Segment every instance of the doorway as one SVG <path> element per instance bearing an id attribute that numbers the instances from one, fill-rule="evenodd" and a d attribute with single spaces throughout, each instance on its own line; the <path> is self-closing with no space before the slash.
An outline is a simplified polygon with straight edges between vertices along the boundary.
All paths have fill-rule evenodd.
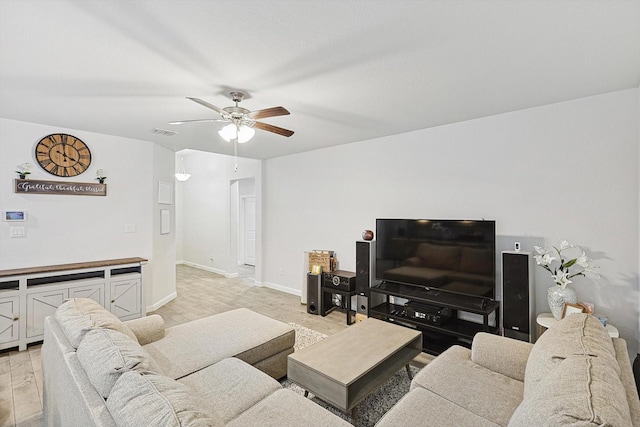
<path id="1" fill-rule="evenodd" d="M 238 277 L 250 283 L 254 283 L 255 279 L 256 251 L 257 217 L 255 187 L 255 178 L 247 178 L 235 181 L 235 187 L 237 192 L 236 203 L 236 208 L 235 233 L 236 237 L 235 242 L 237 249 L 236 253 L 238 270 Z"/>
<path id="2" fill-rule="evenodd" d="M 241 196 L 240 217 L 238 222 L 241 226 L 239 234 L 240 239 L 239 248 L 240 262 L 244 265 L 255 267 L 255 255 L 256 233 L 256 215 L 255 196 Z"/>

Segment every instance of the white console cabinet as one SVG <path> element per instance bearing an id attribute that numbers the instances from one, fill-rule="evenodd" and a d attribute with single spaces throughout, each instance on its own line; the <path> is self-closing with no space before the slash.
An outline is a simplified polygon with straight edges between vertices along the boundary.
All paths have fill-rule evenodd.
<path id="1" fill-rule="evenodd" d="M 141 258 L 125 258 L 119 259 L 8 270 L 0 270 L 0 349 L 15 347 L 25 351 L 27 344 L 43 340 L 44 330 L 44 318 L 53 314 L 59 305 L 69 298 L 91 298 L 105 307 L 122 320 L 128 320 L 144 316 L 145 312 L 144 268 L 148 260 Z"/>

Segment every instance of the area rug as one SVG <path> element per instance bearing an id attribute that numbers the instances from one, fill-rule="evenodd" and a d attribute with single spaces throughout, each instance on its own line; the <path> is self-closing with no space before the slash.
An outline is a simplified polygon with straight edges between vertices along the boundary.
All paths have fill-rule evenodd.
<path id="1" fill-rule="evenodd" d="M 384 384 L 370 395 L 360 402 L 355 409 L 357 427 L 371 427 L 409 391 L 410 383 L 406 370 L 403 368 L 395 374 Z M 322 339 L 326 338 L 326 335 L 310 329 L 301 325 L 293 323 L 288 324 L 295 328 L 296 336 L 294 347 L 296 351 L 312 344 Z M 349 415 L 314 396 L 313 394 L 308 394 L 314 402 L 340 417 L 350 422 L 352 421 Z M 304 390 L 287 379 L 281 382 L 282 386 L 304 396 Z M 411 366 L 412 375 L 416 375 L 420 369 L 416 367 Z"/>

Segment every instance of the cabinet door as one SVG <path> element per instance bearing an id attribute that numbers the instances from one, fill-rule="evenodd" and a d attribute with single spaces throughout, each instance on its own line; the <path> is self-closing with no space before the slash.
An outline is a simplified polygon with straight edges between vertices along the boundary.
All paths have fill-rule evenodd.
<path id="1" fill-rule="evenodd" d="M 19 340 L 19 323 L 18 319 L 19 313 L 19 299 L 18 295 L 13 297 L 8 297 L 0 298 L 0 344 L 1 344 Z"/>
<path id="2" fill-rule="evenodd" d="M 27 338 L 37 337 L 44 334 L 44 318 L 54 314 L 56 310 L 68 297 L 68 289 L 59 289 L 61 290 L 39 292 L 27 294 Z"/>
<path id="3" fill-rule="evenodd" d="M 140 277 L 125 280 L 111 281 L 110 292 L 111 297 L 110 306 L 110 311 L 118 317 L 122 319 L 129 319 L 139 317 L 141 313 L 141 281 Z"/>
<path id="4" fill-rule="evenodd" d="M 103 306 L 105 306 L 104 292 L 105 288 L 104 283 L 99 283 L 95 284 L 87 285 L 76 287 L 70 288 L 68 292 L 69 292 L 69 298 L 90 298 L 98 303 Z"/>

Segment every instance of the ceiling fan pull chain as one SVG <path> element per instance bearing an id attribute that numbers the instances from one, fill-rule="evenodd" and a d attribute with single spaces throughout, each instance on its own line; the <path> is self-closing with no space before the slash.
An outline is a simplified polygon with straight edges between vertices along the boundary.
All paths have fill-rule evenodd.
<path id="1" fill-rule="evenodd" d="M 237 172 L 238 170 L 237 152 L 238 142 L 237 135 L 236 138 L 234 140 L 234 157 L 235 163 L 234 172 Z"/>

